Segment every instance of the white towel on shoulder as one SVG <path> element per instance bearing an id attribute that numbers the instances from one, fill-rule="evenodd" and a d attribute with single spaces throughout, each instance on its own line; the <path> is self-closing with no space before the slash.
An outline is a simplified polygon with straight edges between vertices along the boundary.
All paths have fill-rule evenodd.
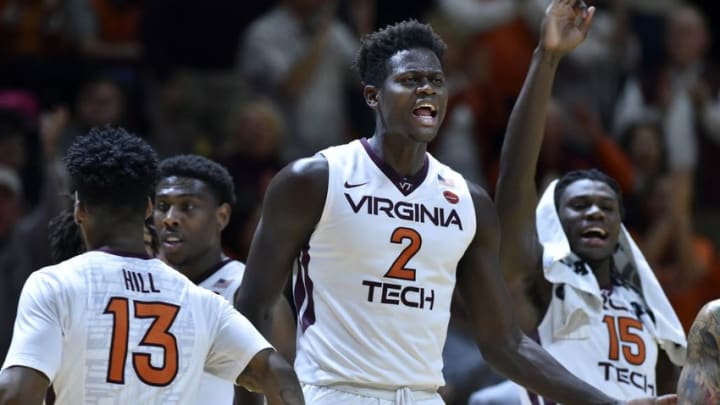
<path id="1" fill-rule="evenodd" d="M 549 314 L 552 321 L 554 339 L 578 339 L 587 337 L 587 325 L 601 322 L 603 301 L 599 285 L 591 269 L 572 252 L 555 207 L 554 194 L 557 179 L 549 185 L 541 197 L 536 210 L 536 223 L 539 241 L 543 247 L 543 267 L 545 279 L 553 284 L 565 284 L 563 306 L 554 306 L 553 313 Z M 621 225 L 619 244 L 614 255 L 614 262 L 623 279 L 636 287 L 641 293 L 646 305 L 652 312 L 654 320 L 647 313 L 641 316 L 644 324 L 655 337 L 660 347 L 666 351 L 671 361 L 677 365 L 684 365 L 687 345 L 683 327 L 649 265 L 625 227 Z"/>

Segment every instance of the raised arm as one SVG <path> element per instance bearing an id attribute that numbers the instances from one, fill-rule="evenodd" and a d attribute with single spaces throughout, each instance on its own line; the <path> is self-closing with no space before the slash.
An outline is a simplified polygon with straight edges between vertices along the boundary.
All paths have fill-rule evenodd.
<path id="1" fill-rule="evenodd" d="M 328 169 L 326 160 L 320 156 L 296 161 L 280 171 L 270 183 L 264 200 L 262 215 L 252 242 L 247 260 L 245 274 L 238 293 L 236 308 L 248 318 L 266 338 L 270 338 L 273 309 L 292 271 L 293 265 L 300 251 L 307 243 L 311 234 L 320 218 L 323 208 L 327 189 Z"/>
<path id="2" fill-rule="evenodd" d="M 678 396 L 678 404 L 716 404 L 720 399 L 720 300 L 715 300 L 705 305 L 698 314 L 692 326 L 688 336 L 687 359 L 679 380 L 677 392 Z"/>
<path id="3" fill-rule="evenodd" d="M 475 237 L 458 266 L 457 284 L 475 328 L 478 345 L 484 357 L 494 369 L 516 382 L 543 396 L 564 404 L 608 404 L 623 403 L 604 394 L 571 374 L 539 345 L 522 333 L 517 324 L 508 293 L 499 270 L 498 250 L 499 246 L 499 227 L 498 218 L 491 200 L 487 194 L 477 186 L 471 185 L 477 220 L 477 229 Z M 655 400 L 646 399 L 630 401 L 634 405 L 655 404 Z"/>
<path id="4" fill-rule="evenodd" d="M 500 171 L 495 199 L 502 233 L 501 255 L 503 259 L 503 272 L 508 280 L 515 281 L 528 278 L 539 277 L 542 249 L 538 241 L 535 223 L 535 209 L 538 200 L 535 180 L 537 163 L 545 128 L 546 112 L 557 67 L 562 56 L 577 46 L 586 36 L 595 8 L 586 9 L 580 0 L 553 0 L 547 10 L 543 23 L 540 43 L 534 54 L 526 80 L 511 115 L 501 152 Z M 519 248 L 524 254 L 517 254 Z M 579 17 L 581 24 L 575 23 Z"/>

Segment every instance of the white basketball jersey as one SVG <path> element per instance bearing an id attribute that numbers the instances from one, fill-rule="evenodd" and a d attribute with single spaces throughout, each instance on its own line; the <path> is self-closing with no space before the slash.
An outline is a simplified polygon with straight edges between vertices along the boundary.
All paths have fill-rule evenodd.
<path id="1" fill-rule="evenodd" d="M 474 207 L 467 185 L 462 176 L 441 164 L 428 154 L 424 168 L 414 178 L 402 179 L 373 153 L 365 139 L 320 151 L 329 164 L 328 190 L 322 215 L 305 248 L 298 258 L 293 287 L 298 316 L 298 337 L 295 367 L 301 382 L 314 385 L 346 384 L 393 390 L 403 387 L 419 390 L 434 390 L 443 385 L 441 353 L 445 342 L 457 265 L 475 234 L 476 221 Z"/>
<path id="2" fill-rule="evenodd" d="M 11 346 L 3 367 L 24 366 L 38 370 L 49 378 L 55 390 L 57 404 L 126 404 L 131 403 L 154 404 L 195 404 L 203 370 L 229 381 L 234 381 L 257 352 L 270 346 L 248 321 L 221 297 L 192 283 L 183 275 L 156 259 L 130 257 L 98 251 L 92 251 L 33 273 L 26 282 L 21 297 Z"/>
<path id="3" fill-rule="evenodd" d="M 655 384 L 655 374 L 658 351 L 658 346 L 655 339 L 642 322 L 641 317 L 647 310 L 640 295 L 631 287 L 613 281 L 613 287 L 602 290 L 603 298 L 603 313 L 602 320 L 588 326 L 588 333 L 584 338 L 568 339 L 553 339 L 552 322 L 549 317 L 552 312 L 549 307 L 545 317 L 538 328 L 539 341 L 544 348 L 574 375 L 612 397 L 626 400 L 643 397 L 653 397 L 657 395 Z M 562 305 L 564 286 L 556 284 L 553 288 L 553 295 L 550 305 Z M 524 404 L 554 404 L 550 400 L 545 400 L 525 391 L 523 400 Z"/>
<path id="4" fill-rule="evenodd" d="M 211 291 L 223 297 L 232 305 L 234 301 L 235 294 L 241 283 L 245 267 L 243 263 L 233 260 L 222 261 L 219 268 L 204 277 L 197 284 L 202 287 Z M 232 405 L 234 398 L 234 384 L 223 379 L 208 373 L 204 373 L 200 385 L 197 404 Z"/>

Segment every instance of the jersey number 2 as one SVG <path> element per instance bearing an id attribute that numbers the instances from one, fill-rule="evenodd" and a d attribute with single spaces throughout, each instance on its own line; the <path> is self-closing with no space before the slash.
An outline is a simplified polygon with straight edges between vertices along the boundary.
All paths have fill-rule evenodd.
<path id="1" fill-rule="evenodd" d="M 646 350 L 645 343 L 640 335 L 631 331 L 632 328 L 640 331 L 644 330 L 642 322 L 636 319 L 627 317 L 615 317 L 607 315 L 603 320 L 607 325 L 610 340 L 609 355 L 610 360 L 619 360 L 620 345 L 622 345 L 622 353 L 627 362 L 633 365 L 639 365 L 643 364 L 646 358 Z M 631 348 L 635 345 L 635 351 Z"/>
<path id="2" fill-rule="evenodd" d="M 416 281 L 416 269 L 405 267 L 409 261 L 419 250 L 422 244 L 422 239 L 420 234 L 414 229 L 403 227 L 398 227 L 393 232 L 390 239 L 391 243 L 399 244 L 406 240 L 410 242 L 395 260 L 387 272 L 384 277 L 407 280 Z"/>
<path id="3" fill-rule="evenodd" d="M 133 367 L 139 379 L 148 385 L 159 386 L 167 386 L 174 380 L 178 371 L 178 349 L 176 337 L 168 331 L 175 319 L 179 310 L 179 306 L 162 302 L 150 302 L 134 301 L 134 318 L 151 318 L 153 321 L 139 344 L 143 346 L 150 346 L 161 347 L 164 352 L 161 368 L 153 366 L 149 353 L 132 353 Z M 109 301 L 104 313 L 113 315 L 113 327 L 108 368 L 107 383 L 124 384 L 124 372 L 128 348 L 129 322 L 129 299 L 122 297 L 112 297 Z"/>

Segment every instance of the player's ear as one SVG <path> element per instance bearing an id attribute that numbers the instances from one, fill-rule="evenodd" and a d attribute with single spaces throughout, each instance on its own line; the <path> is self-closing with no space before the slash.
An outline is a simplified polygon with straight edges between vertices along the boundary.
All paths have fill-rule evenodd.
<path id="1" fill-rule="evenodd" d="M 153 215 L 153 210 L 154 208 L 152 199 L 148 195 L 147 201 L 145 218 L 147 219 Z"/>
<path id="2" fill-rule="evenodd" d="M 228 203 L 223 203 L 217 208 L 216 213 L 216 219 L 218 226 L 221 231 L 226 227 L 229 222 L 230 217 L 232 209 Z"/>
<path id="3" fill-rule="evenodd" d="M 377 86 L 371 85 L 364 85 L 363 90 L 363 95 L 367 105 L 371 108 L 374 109 L 377 107 L 379 95 L 379 90 Z"/>
<path id="4" fill-rule="evenodd" d="M 79 225 L 83 223 L 87 216 L 87 210 L 84 203 L 79 200 L 77 191 L 75 191 L 74 196 L 74 201 L 73 214 L 75 223 Z"/>

